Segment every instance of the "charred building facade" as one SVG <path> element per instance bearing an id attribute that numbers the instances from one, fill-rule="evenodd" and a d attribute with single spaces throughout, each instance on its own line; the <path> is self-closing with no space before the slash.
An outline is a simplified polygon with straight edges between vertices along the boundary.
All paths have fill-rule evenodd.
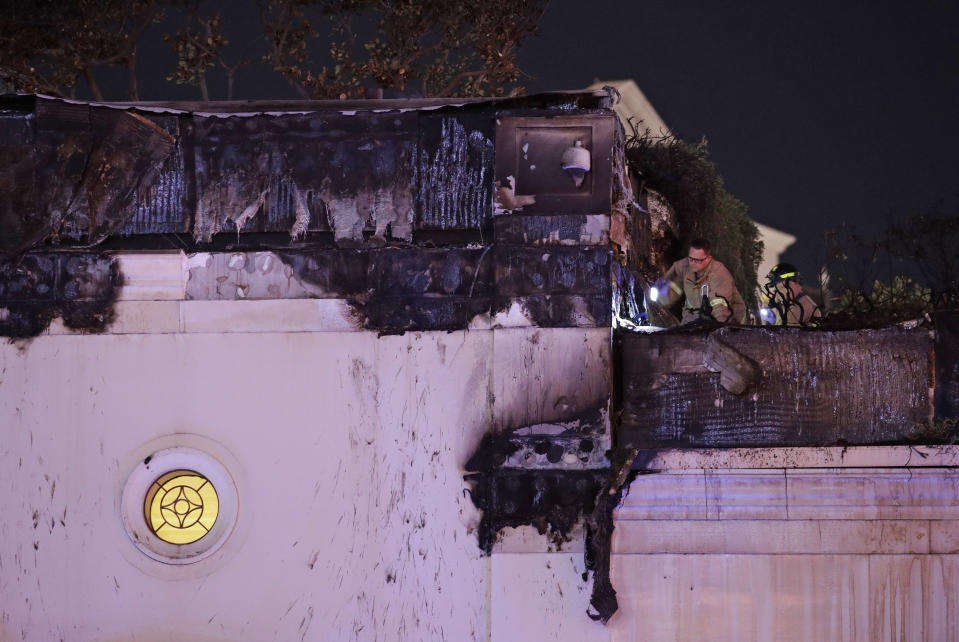
<path id="1" fill-rule="evenodd" d="M 0 536 L 0 639 L 363 640 L 676 639 L 746 631 L 737 639 L 884 639 L 959 633 L 953 574 L 959 573 L 959 453 L 942 427 L 955 419 L 952 323 L 849 334 L 753 328 L 647 334 L 613 331 L 624 300 L 621 254 L 636 251 L 629 218 L 638 216 L 609 93 L 585 92 L 485 100 L 89 104 L 37 96 L 0 97 L 0 334 L 11 340 L 0 348 Z"/>

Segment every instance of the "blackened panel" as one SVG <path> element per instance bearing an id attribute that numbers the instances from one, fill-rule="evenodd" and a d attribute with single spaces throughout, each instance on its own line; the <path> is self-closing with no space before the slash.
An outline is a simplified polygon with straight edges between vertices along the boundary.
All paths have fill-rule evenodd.
<path id="1" fill-rule="evenodd" d="M 464 109 L 453 114 L 446 112 L 420 116 L 420 132 L 419 141 L 412 160 L 414 169 L 416 226 L 423 230 L 448 230 L 481 229 L 492 214 L 494 148 L 492 138 L 492 120 L 488 114 Z"/>
<path id="2" fill-rule="evenodd" d="M 365 327 L 382 332 L 400 332 L 408 330 L 450 330 L 467 328 L 475 315 L 507 310 L 517 301 L 535 325 L 546 327 L 607 327 L 611 320 L 610 249 L 600 246 L 551 248 L 549 252 L 534 248 L 498 245 L 484 248 L 397 248 L 284 251 L 276 253 L 292 270 L 292 274 L 297 280 L 315 287 L 317 296 L 349 299 L 364 318 Z"/>
<path id="3" fill-rule="evenodd" d="M 0 109 L 0 145 L 7 146 L 32 145 L 34 141 L 34 113 L 35 104 L 34 100 L 23 101 L 18 104 L 11 104 L 5 99 L 3 105 Z"/>
<path id="4" fill-rule="evenodd" d="M 959 418 L 959 310 L 941 310 L 936 313 L 936 331 L 935 360 L 936 366 L 935 389 L 936 417 L 942 419 L 948 418 L 952 419 Z"/>
<path id="5" fill-rule="evenodd" d="M 412 169 L 409 161 L 415 141 L 415 114 L 363 114 L 327 113 L 219 118 L 196 116 L 195 154 L 198 197 L 198 211 L 194 234 L 198 240 L 208 241 L 215 232 L 237 230 L 268 232 L 288 231 L 293 237 L 308 231 L 333 231 L 337 240 L 347 243 L 363 241 L 364 231 L 384 235 L 389 226 L 394 236 L 408 238 L 411 234 Z"/>
<path id="6" fill-rule="evenodd" d="M 72 212 L 86 216 L 86 200 L 80 192 L 83 176 L 95 141 L 90 127 L 89 108 L 84 105 L 72 105 L 55 101 L 35 99 L 32 121 L 35 133 L 32 145 L 7 145 L 5 141 L 0 141 L 0 153 L 3 157 L 3 165 L 0 169 L 0 207 L 0 253 L 11 255 L 23 252 L 56 232 Z"/>
<path id="7" fill-rule="evenodd" d="M 31 253 L 23 256 L 19 262 L 0 260 L 0 336 L 17 337 L 32 337 L 44 331 L 52 319 L 61 316 L 68 327 L 81 330 L 103 331 L 114 318 L 114 305 L 122 280 L 116 259 L 90 253 Z"/>
<path id="8" fill-rule="evenodd" d="M 365 294 L 368 288 L 368 276 L 370 256 L 368 251 L 352 249 L 326 249 L 307 251 L 286 251 L 277 253 L 283 262 L 292 268 L 294 277 L 298 280 L 318 287 L 332 298 L 347 298 Z"/>
<path id="9" fill-rule="evenodd" d="M 319 288 L 323 296 L 348 299 L 362 317 L 365 328 L 385 333 L 425 330 L 445 330 L 466 329 L 475 315 L 490 312 L 493 270 L 488 248 L 463 249 L 380 248 L 369 250 L 313 250 L 278 252 L 278 256 L 292 269 L 294 278 Z"/>
<path id="10" fill-rule="evenodd" d="M 494 237 L 497 242 L 516 244 L 541 245 L 607 245 L 609 241 L 610 224 L 609 215 L 517 215 L 501 215 L 494 218 Z"/>
<path id="11" fill-rule="evenodd" d="M 8 305 L 19 302 L 28 302 L 41 303 L 55 300 L 59 273 L 59 263 L 56 255 L 48 254 L 28 254 L 18 263 L 11 261 L 0 262 L 0 305 Z"/>
<path id="12" fill-rule="evenodd" d="M 493 251 L 496 274 L 496 289 L 499 296 L 521 296 L 535 294 L 602 294 L 609 302 L 611 297 L 610 248 L 601 246 L 556 246 L 548 249 L 497 244 Z"/>
<path id="13" fill-rule="evenodd" d="M 35 134 L 32 149 L 12 149 L 5 144 L 1 154 L 9 159 L 0 172 L 0 191 L 13 193 L 2 200 L 0 250 L 9 255 L 21 253 L 48 238 L 70 237 L 94 244 L 121 230 L 133 215 L 135 191 L 142 185 L 148 185 L 172 151 L 172 137 L 148 119 L 126 111 L 38 99 L 36 103 Z"/>
<path id="14" fill-rule="evenodd" d="M 4 144 L 0 138 L 0 255 L 16 252 L 20 247 L 32 245 L 35 239 L 42 238 L 48 228 L 45 224 L 45 211 L 40 207 L 41 201 L 36 192 L 36 184 L 37 164 L 31 161 L 35 151 L 35 146 L 30 144 Z"/>
<path id="15" fill-rule="evenodd" d="M 378 296 L 352 302 L 364 319 L 364 328 L 385 334 L 402 333 L 408 331 L 450 331 L 466 329 L 474 316 L 489 309 L 489 298 L 478 296 L 471 297 L 453 296 L 439 298 L 433 297 L 415 297 Z"/>
<path id="16" fill-rule="evenodd" d="M 189 223 L 186 211 L 184 206 L 189 202 L 187 196 L 187 177 L 184 165 L 184 151 L 183 136 L 179 129 L 180 118 L 176 116 L 152 115 L 151 120 L 174 138 L 173 152 L 163 163 L 156 177 L 152 182 L 140 184 L 136 192 L 133 216 L 119 233 L 124 236 L 139 234 L 164 234 L 185 233 L 189 231 Z"/>
<path id="17" fill-rule="evenodd" d="M 450 297 L 488 297 L 492 290 L 492 263 L 487 249 L 387 248 L 373 249 L 329 249 L 277 252 L 278 256 L 293 269 L 293 275 L 298 279 L 317 286 L 334 298 L 362 295 L 367 298 L 388 297 L 424 297 L 436 299 Z"/>
<path id="18" fill-rule="evenodd" d="M 703 364 L 707 333 L 622 334 L 622 422 L 617 443 L 641 448 L 863 445 L 909 442 L 929 417 L 930 341 L 926 330 L 905 331 L 897 328 L 843 332 L 801 331 L 797 329 L 760 329 L 720 330 L 723 342 L 761 366 L 762 379 L 742 395 L 733 395 L 720 385 L 720 373 L 709 372 Z"/>
<path id="19" fill-rule="evenodd" d="M 488 253 L 484 248 L 464 249 L 383 248 L 371 251 L 370 270 L 370 290 L 382 295 L 407 296 L 488 296 L 491 292 L 492 259 L 483 257 Z"/>
<path id="20" fill-rule="evenodd" d="M 88 244 L 96 244 L 125 227 L 134 214 L 137 188 L 149 186 L 174 150 L 174 137 L 147 118 L 131 112 L 106 108 L 90 108 L 90 130 L 93 136 L 93 145 L 83 167 L 79 185 L 75 185 L 68 213 L 57 232 L 76 239 L 85 238 Z M 85 201 L 86 208 L 74 208 L 80 197 Z"/>
<path id="21" fill-rule="evenodd" d="M 480 548 L 489 555 L 500 529 L 532 524 L 541 534 L 549 536 L 554 545 L 559 546 L 570 540 L 572 529 L 582 516 L 591 514 L 608 475 L 608 470 L 560 471 L 503 469 L 485 473 L 476 473 L 465 476 L 473 485 L 471 495 L 472 501 L 483 513 L 478 534 Z M 481 451 L 489 441 L 484 440 Z M 479 459 L 478 452 L 471 461 Z"/>

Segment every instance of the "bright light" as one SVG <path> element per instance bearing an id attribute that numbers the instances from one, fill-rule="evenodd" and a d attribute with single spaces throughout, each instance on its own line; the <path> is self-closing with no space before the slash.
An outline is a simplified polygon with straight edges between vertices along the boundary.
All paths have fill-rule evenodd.
<path id="1" fill-rule="evenodd" d="M 768 323 L 775 323 L 775 314 L 771 309 L 766 307 L 762 307 L 759 311 L 762 319 Z"/>
<path id="2" fill-rule="evenodd" d="M 658 288 L 654 287 L 652 287 L 649 292 L 649 298 L 652 302 L 656 302 L 657 301 L 659 297 L 659 293 Z"/>

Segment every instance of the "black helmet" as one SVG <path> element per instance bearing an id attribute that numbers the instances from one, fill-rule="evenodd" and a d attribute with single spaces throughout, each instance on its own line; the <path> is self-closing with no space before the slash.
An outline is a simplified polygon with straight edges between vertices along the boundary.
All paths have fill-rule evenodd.
<path id="1" fill-rule="evenodd" d="M 768 274 L 767 278 L 769 282 L 777 282 L 792 279 L 798 280 L 800 275 L 797 269 L 794 265 L 787 263 L 782 263 L 773 267 Z"/>

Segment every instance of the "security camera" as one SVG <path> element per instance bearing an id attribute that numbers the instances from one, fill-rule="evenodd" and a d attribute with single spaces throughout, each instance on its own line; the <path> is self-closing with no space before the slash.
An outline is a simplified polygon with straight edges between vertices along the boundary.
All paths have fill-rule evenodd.
<path id="1" fill-rule="evenodd" d="M 580 187 L 584 180 L 586 173 L 590 171 L 591 165 L 591 156 L 590 151 L 583 146 L 583 141 L 577 139 L 573 146 L 567 148 L 562 155 L 561 164 L 562 169 L 570 176 L 576 187 Z"/>

